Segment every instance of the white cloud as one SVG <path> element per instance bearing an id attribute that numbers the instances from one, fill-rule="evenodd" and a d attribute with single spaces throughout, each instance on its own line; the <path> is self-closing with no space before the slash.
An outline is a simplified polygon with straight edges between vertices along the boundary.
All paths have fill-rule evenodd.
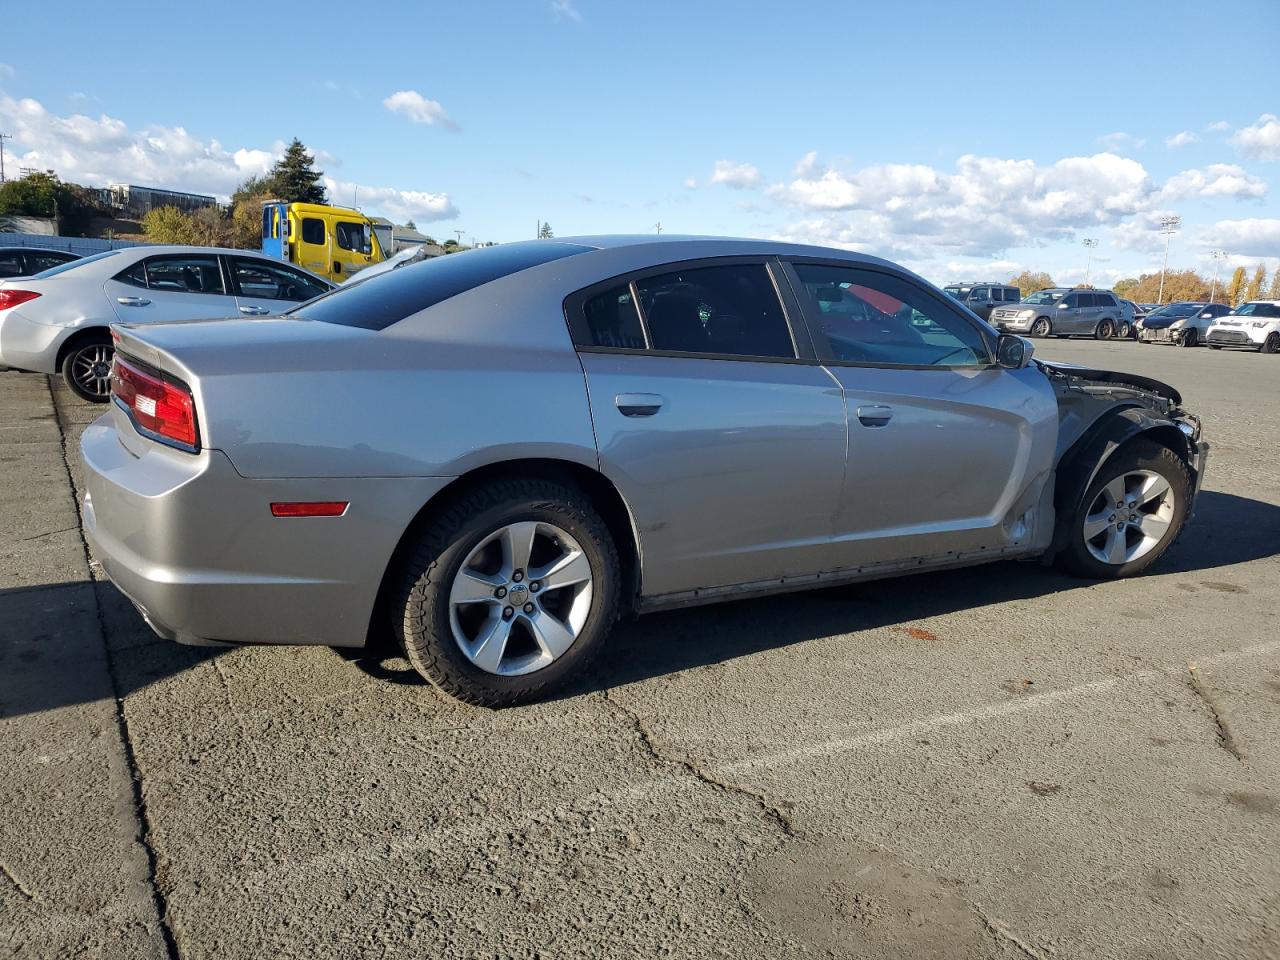
<path id="1" fill-rule="evenodd" d="M 726 160 L 720 160 L 715 163 L 713 172 L 709 182 L 713 184 L 722 184 L 733 189 L 752 189 L 760 186 L 763 181 L 761 173 L 754 165 L 747 163 L 738 163 Z"/>
<path id="2" fill-rule="evenodd" d="M 1166 145 L 1171 148 L 1179 148 L 1198 141 L 1199 137 L 1193 132 L 1185 130 L 1165 138 Z"/>
<path id="3" fill-rule="evenodd" d="M 1231 136 L 1230 140 L 1242 154 L 1251 158 L 1264 161 L 1280 161 L 1280 118 L 1273 114 L 1264 114 L 1253 124 L 1238 130 Z"/>
<path id="4" fill-rule="evenodd" d="M 1231 125 L 1227 120 L 1221 120 L 1209 123 L 1206 127 L 1207 130 L 1215 132 L 1221 132 L 1229 130 Z"/>
<path id="5" fill-rule="evenodd" d="M 1168 179 L 1160 191 L 1163 198 L 1176 199 L 1193 196 L 1209 198 L 1216 197 L 1239 199 L 1259 199 L 1267 196 L 1268 186 L 1264 180 L 1247 172 L 1236 164 L 1212 164 L 1204 168 L 1184 170 Z"/>
<path id="6" fill-rule="evenodd" d="M 266 173 L 285 150 L 282 141 L 265 148 L 251 147 L 225 148 L 216 140 L 201 140 L 180 127 L 153 126 L 133 131 L 123 121 L 104 115 L 94 118 L 85 115 L 57 116 L 32 99 L 16 100 L 0 95 L 0 128 L 14 135 L 13 143 L 7 145 L 13 165 L 53 170 L 65 180 L 97 186 L 115 182 L 136 183 L 218 196 L 225 200 L 246 177 Z M 361 207 L 396 219 L 437 220 L 457 216 L 457 211 L 447 194 L 361 185 L 326 177 L 325 182 L 336 202 L 349 202 L 357 185 Z M 338 158 L 320 149 L 313 151 L 322 167 L 342 166 Z"/>
<path id="7" fill-rule="evenodd" d="M 698 180 L 694 177 L 687 177 L 683 182 L 683 186 L 687 189 L 695 189 L 698 185 Z"/>
<path id="8" fill-rule="evenodd" d="M 1218 221 L 1202 233 L 1201 242 L 1210 247 L 1225 250 L 1232 255 L 1249 258 L 1264 257 L 1280 257 L 1280 220 L 1269 217 Z"/>
<path id="9" fill-rule="evenodd" d="M 11 78 L 16 76 L 17 72 L 16 68 L 7 63 L 0 62 L 0 78 Z"/>
<path id="10" fill-rule="evenodd" d="M 332 202 L 342 204 L 357 202 L 363 211 L 379 213 L 399 222 L 412 219 L 419 223 L 457 218 L 459 212 L 446 194 L 403 190 L 387 187 L 370 186 L 326 177 L 324 181 Z"/>
<path id="11" fill-rule="evenodd" d="M 576 8 L 571 0 L 551 0 L 550 7 L 553 16 L 558 20 L 568 20 L 574 22 L 581 22 L 582 18 L 581 14 Z"/>
<path id="12" fill-rule="evenodd" d="M 403 114 L 412 122 L 439 126 L 455 132 L 461 129 L 438 101 L 428 99 L 415 90 L 402 90 L 394 93 L 383 100 L 383 104 L 390 112 Z"/>
<path id="13" fill-rule="evenodd" d="M 1097 142 L 1108 150 L 1114 151 L 1129 147 L 1140 149 L 1145 145 L 1146 140 L 1122 131 L 1118 131 L 1098 137 Z"/>

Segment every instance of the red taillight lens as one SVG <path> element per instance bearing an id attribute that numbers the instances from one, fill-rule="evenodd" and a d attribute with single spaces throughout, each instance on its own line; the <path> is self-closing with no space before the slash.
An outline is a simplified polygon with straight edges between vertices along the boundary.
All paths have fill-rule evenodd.
<path id="1" fill-rule="evenodd" d="M 274 517 L 283 518 L 310 517 L 339 517 L 344 514 L 348 506 L 348 501 L 333 501 L 329 502 L 271 502 L 271 512 Z"/>
<path id="2" fill-rule="evenodd" d="M 169 381 L 141 369 L 123 358 L 117 353 L 114 359 L 112 377 L 112 394 L 129 412 L 136 425 L 144 431 L 194 452 L 198 447 L 193 396 L 185 385 Z"/>
<path id="3" fill-rule="evenodd" d="M 19 305 L 39 297 L 41 294 L 34 291 L 15 289 L 0 289 L 0 310 L 8 309 Z"/>

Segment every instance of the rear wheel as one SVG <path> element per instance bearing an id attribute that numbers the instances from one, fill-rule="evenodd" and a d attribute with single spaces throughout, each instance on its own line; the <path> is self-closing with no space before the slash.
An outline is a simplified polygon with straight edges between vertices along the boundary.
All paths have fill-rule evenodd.
<path id="1" fill-rule="evenodd" d="M 606 525 L 580 490 L 545 480 L 506 480 L 475 488 L 452 503 L 421 537 L 400 571 L 398 595 L 392 606 L 393 625 L 412 666 L 437 688 L 465 702 L 492 707 L 510 706 L 543 697 L 583 671 L 602 645 L 617 615 L 620 576 L 618 556 Z"/>
<path id="2" fill-rule="evenodd" d="M 1265 340 L 1261 348 L 1262 353 L 1274 354 L 1280 351 L 1280 332 L 1272 332 Z"/>
<path id="3" fill-rule="evenodd" d="M 1044 338 L 1050 336 L 1052 329 L 1052 325 L 1050 320 L 1045 317 L 1037 318 L 1030 329 L 1031 336 L 1039 338 Z"/>
<path id="4" fill-rule="evenodd" d="M 86 336 L 69 349 L 62 360 L 61 372 L 67 384 L 76 395 L 91 402 L 106 402 L 110 395 L 110 377 L 113 352 L 112 340 L 108 331 L 103 330 Z"/>
<path id="5" fill-rule="evenodd" d="M 1192 481 L 1185 463 L 1169 448 L 1144 440 L 1135 440 L 1115 453 L 1102 467 L 1073 515 L 1059 519 L 1071 525 L 1066 546 L 1058 558 L 1060 565 L 1077 575 L 1094 578 L 1116 578 L 1140 574 L 1158 559 L 1176 539 L 1185 521 Z"/>
<path id="6" fill-rule="evenodd" d="M 1095 330 L 1095 338 L 1099 340 L 1108 340 L 1112 339 L 1115 333 L 1115 329 L 1114 322 L 1109 319 L 1104 319 L 1098 325 Z"/>

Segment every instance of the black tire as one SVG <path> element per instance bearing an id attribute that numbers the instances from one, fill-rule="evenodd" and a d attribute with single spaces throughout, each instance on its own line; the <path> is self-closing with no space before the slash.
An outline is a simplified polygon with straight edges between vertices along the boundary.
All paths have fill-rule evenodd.
<path id="1" fill-rule="evenodd" d="M 1118 328 L 1117 337 L 1120 339 L 1127 340 L 1132 339 L 1132 329 L 1130 324 L 1124 321 L 1121 321 Z"/>
<path id="2" fill-rule="evenodd" d="M 1046 338 L 1050 336 L 1052 331 L 1052 324 L 1048 317 L 1040 317 L 1035 320 L 1032 325 L 1029 332 L 1032 337 L 1041 338 Z"/>
<path id="3" fill-rule="evenodd" d="M 1185 331 L 1179 341 L 1179 345 L 1183 347 L 1194 347 L 1198 345 L 1198 331 L 1193 328 Z"/>
<path id="4" fill-rule="evenodd" d="M 542 698 L 583 673 L 600 650 L 617 616 L 621 577 L 617 552 L 607 527 L 586 496 L 575 487 L 540 479 L 512 479 L 493 482 L 462 493 L 418 536 L 394 577 L 390 609 L 393 629 L 414 669 L 437 688 L 462 702 L 489 707 L 511 706 Z M 461 651 L 450 626 L 449 587 L 471 551 L 495 531 L 518 521 L 541 521 L 557 525 L 579 543 L 592 569 L 592 596 L 588 616 L 572 646 L 548 666 L 525 675 L 503 676 L 480 669 Z"/>
<path id="5" fill-rule="evenodd" d="M 89 402 L 104 403 L 110 399 L 109 371 L 113 352 L 113 342 L 109 331 L 104 329 L 84 336 L 68 349 L 61 362 L 60 371 L 68 387 L 80 398 Z M 105 376 L 100 374 L 105 363 Z"/>
<path id="6" fill-rule="evenodd" d="M 1113 321 L 1109 319 L 1104 319 L 1096 326 L 1094 334 L 1096 340 L 1111 340 L 1115 334 L 1115 326 Z"/>
<path id="7" fill-rule="evenodd" d="M 1187 465 L 1178 455 L 1168 448 L 1148 440 L 1136 439 L 1117 450 L 1103 466 L 1076 508 L 1067 516 L 1059 516 L 1058 523 L 1070 523 L 1064 546 L 1056 558 L 1057 564 L 1069 573 L 1090 579 L 1115 579 L 1140 574 L 1158 560 L 1176 540 L 1185 522 L 1191 489 L 1191 477 Z M 1173 516 L 1168 528 L 1155 547 L 1141 557 L 1124 564 L 1109 564 L 1098 559 L 1090 551 L 1084 537 L 1084 523 L 1090 507 L 1104 487 L 1114 479 L 1135 470 L 1146 470 L 1159 474 L 1168 482 L 1175 498 Z"/>
<path id="8" fill-rule="evenodd" d="M 1280 332 L 1272 332 L 1265 340 L 1260 349 L 1260 353 L 1273 354 L 1280 352 Z"/>
<path id="9" fill-rule="evenodd" d="M 1206 344 L 1210 350 L 1219 350 L 1223 348 L 1219 345 L 1211 344 Z"/>

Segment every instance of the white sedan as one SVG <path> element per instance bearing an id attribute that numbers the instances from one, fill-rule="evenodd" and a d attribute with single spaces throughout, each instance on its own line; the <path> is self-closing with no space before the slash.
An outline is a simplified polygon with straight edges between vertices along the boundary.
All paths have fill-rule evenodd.
<path id="1" fill-rule="evenodd" d="M 49 374 L 60 372 L 79 397 L 105 403 L 110 395 L 110 370 L 113 351 L 109 325 L 114 322 L 142 323 L 274 314 L 333 289 L 333 284 L 303 270 L 253 251 L 176 246 L 143 246 L 109 251 L 46 270 L 31 277 L 0 282 L 0 365 Z"/>

